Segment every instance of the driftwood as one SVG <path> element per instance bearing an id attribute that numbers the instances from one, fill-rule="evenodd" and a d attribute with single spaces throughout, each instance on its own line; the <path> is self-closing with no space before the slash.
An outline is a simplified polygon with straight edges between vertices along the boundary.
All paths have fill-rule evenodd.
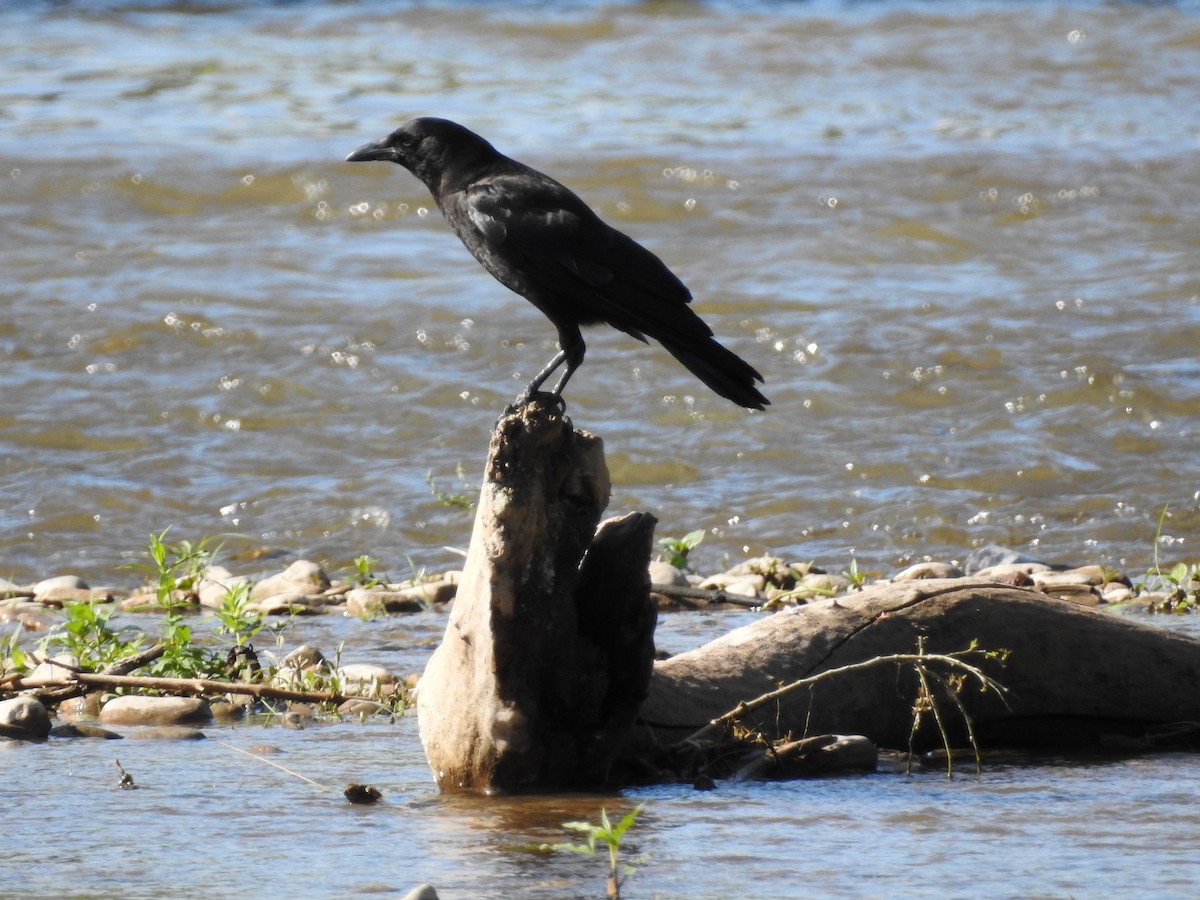
<path id="1" fill-rule="evenodd" d="M 490 791 L 601 785 L 642 700 L 652 664 L 655 612 L 649 598 L 648 564 L 655 518 L 635 513 L 597 527 L 609 496 L 609 478 L 599 437 L 575 430 L 558 406 L 535 400 L 502 416 L 493 434 L 472 539 L 443 642 L 432 655 L 416 692 L 420 732 L 430 766 L 441 789 Z"/>
<path id="2" fill-rule="evenodd" d="M 785 684 L 883 656 L 922 652 L 933 654 L 957 653 L 977 644 L 982 650 L 1007 651 L 1003 659 L 976 653 L 967 659 L 1006 689 L 1002 692 L 967 683 L 954 692 L 949 677 L 931 689 L 954 739 L 965 744 L 968 734 L 957 704 L 969 715 L 980 743 L 986 746 L 1038 746 L 1056 751 L 1128 747 L 1163 725 L 1200 721 L 1200 641 L 1056 599 L 1035 591 L 962 579 L 878 585 L 854 595 L 822 600 L 770 615 L 701 647 L 657 663 L 643 707 L 636 751 L 647 754 L 685 742 L 722 715 Z M 796 691 L 741 717 L 741 724 L 773 739 L 833 733 L 864 735 L 883 747 L 908 747 L 920 684 L 911 666 L 897 661 L 895 665 L 862 666 Z M 938 746 L 943 740 L 930 715 L 914 740 L 918 750 Z"/>
<path id="3" fill-rule="evenodd" d="M 443 642 L 432 656 L 417 691 L 420 729 L 429 761 L 441 789 L 485 791 L 585 787 L 642 776 L 667 764 L 705 759 L 704 747 L 742 752 L 731 732 L 760 741 L 790 741 L 801 770 L 825 747 L 846 746 L 865 761 L 858 739 L 811 738 L 828 735 L 862 735 L 880 747 L 1039 746 L 1054 750 L 1155 746 L 1153 732 L 1199 731 L 1200 691 L 1200 641 L 1128 621 L 1025 589 L 964 579 L 889 584 L 776 612 L 692 651 L 652 664 L 653 609 L 647 572 L 654 518 L 636 513 L 597 527 L 610 492 L 600 439 L 574 429 L 556 406 L 535 401 L 504 415 L 493 434 L 470 550 Z M 753 708 L 749 701 L 801 680 Z"/>

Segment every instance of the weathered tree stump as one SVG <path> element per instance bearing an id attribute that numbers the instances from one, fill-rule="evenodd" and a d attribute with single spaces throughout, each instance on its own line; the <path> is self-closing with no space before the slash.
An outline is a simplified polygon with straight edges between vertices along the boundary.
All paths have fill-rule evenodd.
<path id="1" fill-rule="evenodd" d="M 1008 689 L 1003 696 L 967 681 L 957 695 L 972 720 L 977 738 L 985 746 L 1039 746 L 1057 751 L 1137 746 L 1137 740 L 1168 723 L 1200 722 L 1200 641 L 1022 589 L 961 579 L 878 585 L 859 594 L 822 600 L 767 616 L 694 650 L 655 664 L 635 752 L 647 754 L 683 741 L 715 718 L 779 686 L 839 667 L 893 654 L 916 653 L 919 637 L 927 654 L 963 651 L 976 641 L 983 650 L 1008 650 L 1005 661 L 975 655 L 970 661 Z M 919 683 L 910 666 L 887 665 L 857 670 L 794 692 L 746 717 L 746 722 L 772 738 L 830 734 L 862 734 L 884 747 L 908 747 Z M 960 747 L 966 744 L 962 720 L 951 697 L 939 696 L 946 721 Z M 928 714 L 915 743 L 922 750 L 941 743 L 941 736 Z"/>
<path id="2" fill-rule="evenodd" d="M 598 524 L 609 497 L 609 480 L 599 437 L 575 430 L 556 407 L 536 400 L 501 417 L 492 438 L 470 550 L 443 641 L 433 654 L 418 688 L 419 731 L 440 789 L 494 791 L 600 786 L 615 772 L 648 771 L 647 761 L 679 761 L 716 734 L 712 720 L 785 684 L 896 653 L 955 654 L 972 647 L 1008 652 L 1004 661 L 973 652 L 969 662 L 1007 690 L 980 690 L 980 683 L 926 668 L 926 686 L 944 713 L 939 728 L 929 714 L 913 737 L 914 706 L 929 709 L 911 660 L 861 666 L 796 690 L 739 715 L 739 724 L 770 740 L 791 739 L 799 768 L 823 763 L 813 755 L 830 741 L 804 741 L 818 735 L 863 735 L 881 747 L 929 749 L 947 738 L 964 746 L 967 716 L 982 746 L 1038 745 L 1053 750 L 1153 747 L 1165 725 L 1200 722 L 1200 641 L 1013 587 L 964 579 L 887 584 L 767 615 L 698 649 L 653 663 L 654 616 L 647 570 L 655 519 L 641 512 Z"/>
<path id="3" fill-rule="evenodd" d="M 441 790 L 499 791 L 557 787 L 588 787 L 602 784 L 644 697 L 652 665 L 655 613 L 649 597 L 648 565 L 655 519 L 647 514 L 633 514 L 598 525 L 609 498 L 610 484 L 600 438 L 574 429 L 555 405 L 536 400 L 502 416 L 493 434 L 469 551 L 442 644 L 433 653 L 418 687 L 418 716 L 426 754 Z"/>

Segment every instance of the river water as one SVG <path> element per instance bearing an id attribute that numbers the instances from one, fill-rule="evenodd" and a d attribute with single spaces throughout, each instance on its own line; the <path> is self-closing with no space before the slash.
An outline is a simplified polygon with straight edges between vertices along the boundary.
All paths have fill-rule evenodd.
<path id="1" fill-rule="evenodd" d="M 368 553 L 393 575 L 456 564 L 471 518 L 433 493 L 474 494 L 494 418 L 554 350 L 552 328 L 523 300 L 490 281 L 449 232 L 419 182 L 394 166 L 342 164 L 346 152 L 422 113 L 459 119 L 512 155 L 553 174 L 676 269 L 720 339 L 764 371 L 770 410 L 751 415 L 710 394 L 662 350 L 601 329 L 566 395 L 574 422 L 603 436 L 614 483 L 612 511 L 651 510 L 667 536 L 706 529 L 695 562 L 704 571 L 762 552 L 882 573 L 924 558 L 956 560 L 992 541 L 1052 559 L 1143 571 L 1153 560 L 1158 517 L 1169 506 L 1157 547 L 1164 560 L 1195 559 L 1200 506 L 1195 450 L 1200 430 L 1200 8 L 1197 4 L 1037 3 L 157 3 L 0 3 L 0 575 L 20 581 L 68 572 L 127 585 L 150 532 L 190 539 L 235 532 L 243 544 L 341 567 Z M 115 792 L 109 744 L 54 744 L 5 752 L 4 893 L 152 896 L 347 896 L 435 880 L 449 897 L 598 896 L 600 863 L 532 853 L 524 844 L 564 839 L 558 823 L 647 800 L 649 809 L 629 840 L 649 857 L 629 883 L 630 896 L 1000 896 L 1193 895 L 1200 872 L 1184 836 L 1196 831 L 1200 763 L 1166 757 L 1089 766 L 1003 766 L 948 782 L 938 773 L 729 788 L 708 795 L 668 787 L 616 797 L 480 803 L 436 797 L 410 719 L 395 725 L 335 725 L 265 736 L 247 725 L 212 734 L 238 746 L 283 743 L 288 766 L 322 782 L 371 780 L 388 794 L 386 807 L 359 810 L 212 741 L 187 747 L 123 741 L 118 753 L 146 789 Z M 443 623 L 437 617 L 388 638 L 377 621 L 343 636 L 354 658 L 385 642 L 387 662 L 416 670 Z M 679 650 L 698 638 L 681 618 L 659 637 Z"/>
<path id="2" fill-rule="evenodd" d="M 579 840 L 562 822 L 599 820 L 601 807 L 617 817 L 642 802 L 645 809 L 623 842 L 623 856 L 637 867 L 622 893 L 630 900 L 827 897 L 864 898 L 1195 897 L 1200 871 L 1192 837 L 1200 827 L 1200 757 L 1193 755 L 1084 759 L 987 759 L 981 775 L 964 763 L 949 781 L 940 763 L 907 775 L 895 764 L 875 774 L 770 784 L 723 782 L 711 792 L 680 784 L 631 789 L 618 794 L 479 798 L 440 796 L 425 762 L 415 718 L 310 723 L 300 731 L 282 727 L 278 719 L 203 727 L 207 741 L 51 740 L 46 743 L 0 743 L 0 806 L 4 811 L 0 897 L 55 898 L 269 897 L 322 898 L 399 895 L 425 880 L 436 885 L 443 900 L 559 900 L 603 897 L 605 865 L 599 858 L 538 851 L 539 845 Z M 287 649 L 308 640 L 330 654 L 343 643 L 342 661 L 381 664 L 401 673 L 419 670 L 446 623 L 441 612 L 371 620 L 330 616 L 303 618 L 283 635 Z M 755 618 L 756 613 L 664 615 L 656 639 L 659 649 L 683 651 Z M 384 794 L 376 806 L 351 806 L 340 796 L 344 785 L 370 783 Z M 114 759 L 134 778 L 138 791 L 121 791 Z M 1194 618 L 1173 617 L 1171 626 L 1200 634 Z M 262 654 L 274 653 L 269 641 L 255 641 Z"/>
<path id="3" fill-rule="evenodd" d="M 342 164 L 346 152 L 420 113 L 466 122 L 506 152 L 552 173 L 675 268 L 721 339 L 765 373 L 769 411 L 751 415 L 711 394 L 664 352 L 606 328 L 590 332 L 588 360 L 567 391 L 573 421 L 604 437 L 614 482 L 612 511 L 651 510 L 667 536 L 707 530 L 697 561 L 704 570 L 760 552 L 883 573 L 925 557 L 961 560 L 976 545 L 996 541 L 1057 561 L 1144 567 L 1152 557 L 1158 513 L 1169 504 L 1162 553 L 1186 558 L 1200 523 L 1195 447 L 1200 436 L 1200 21 L 1196 4 L 648 3 L 644 4 L 63 2 L 0 6 L 0 366 L 0 569 L 18 581 L 67 572 L 125 582 L 117 568 L 168 525 L 177 539 L 224 533 L 337 567 L 365 552 L 394 570 L 451 563 L 469 536 L 469 516 L 432 493 L 475 493 L 491 423 L 553 351 L 554 331 L 536 310 L 486 277 L 449 231 L 420 183 L 396 166 Z"/>

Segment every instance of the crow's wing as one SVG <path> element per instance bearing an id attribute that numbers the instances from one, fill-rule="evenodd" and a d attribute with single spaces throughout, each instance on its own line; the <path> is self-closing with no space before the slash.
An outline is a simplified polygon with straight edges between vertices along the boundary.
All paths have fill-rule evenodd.
<path id="1" fill-rule="evenodd" d="M 556 313 L 574 317 L 578 324 L 606 322 L 639 338 L 646 334 L 661 341 L 708 337 L 712 332 L 688 307 L 690 292 L 657 256 L 602 221 L 577 195 L 549 177 L 523 167 L 518 170 L 477 179 L 461 195 L 458 209 L 469 223 L 450 221 L 468 248 L 496 279 L 523 295 L 554 319 Z"/>

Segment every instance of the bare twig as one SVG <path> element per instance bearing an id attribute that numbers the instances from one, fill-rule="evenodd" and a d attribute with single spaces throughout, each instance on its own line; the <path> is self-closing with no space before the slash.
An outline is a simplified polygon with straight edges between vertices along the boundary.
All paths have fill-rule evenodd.
<path id="1" fill-rule="evenodd" d="M 712 720 L 709 724 L 692 734 L 684 743 L 690 743 L 711 739 L 715 732 L 721 732 L 728 725 L 759 708 L 800 689 L 810 687 L 820 682 L 854 672 L 889 664 L 903 665 L 907 664 L 918 668 L 939 665 L 951 670 L 960 672 L 978 681 L 983 691 L 994 690 L 1002 697 L 1008 689 L 990 677 L 980 668 L 964 661 L 961 657 L 966 654 L 985 652 L 974 648 L 951 654 L 930 654 L 922 652 L 907 654 L 891 654 L 823 671 L 816 675 L 797 680 L 751 700 L 741 702 L 734 708 Z"/>
<path id="2" fill-rule="evenodd" d="M 80 672 L 71 674 L 60 682 L 44 683 L 38 687 L 90 688 L 154 690 L 173 695 L 242 694 L 260 698 L 307 703 L 341 703 L 350 697 L 335 693 L 298 691 L 275 687 L 271 685 L 236 682 L 224 682 L 205 679 L 189 678 L 149 677 Z M 20 690 L 20 681 L 13 686 Z"/>
<path id="3" fill-rule="evenodd" d="M 704 604 L 726 604 L 749 608 L 760 608 L 766 601 L 762 599 L 731 593 L 721 589 L 711 590 L 689 587 L 656 583 L 652 583 L 650 588 L 651 593 L 661 594 L 695 608 L 699 605 L 687 601 L 700 601 Z"/>

